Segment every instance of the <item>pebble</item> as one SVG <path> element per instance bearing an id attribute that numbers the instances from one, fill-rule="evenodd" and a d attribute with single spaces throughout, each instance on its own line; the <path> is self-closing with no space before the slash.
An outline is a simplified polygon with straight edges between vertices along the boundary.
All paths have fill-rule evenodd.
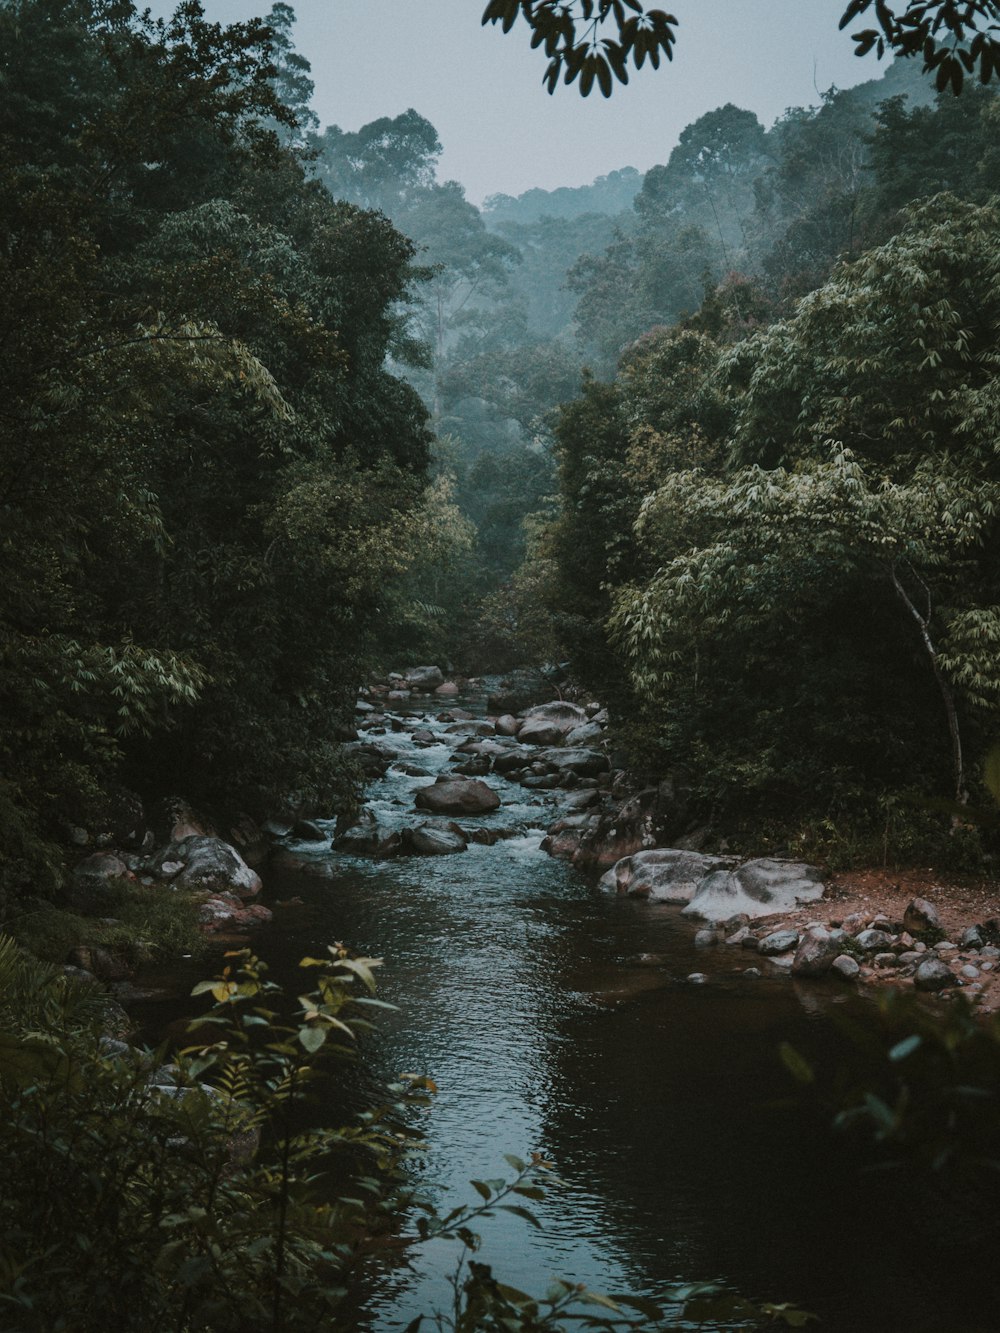
<path id="1" fill-rule="evenodd" d="M 974 980 L 980 976 L 980 970 L 969 962 L 960 968 L 960 975 L 965 978 L 970 980 Z"/>
<path id="2" fill-rule="evenodd" d="M 753 979 L 762 977 L 762 973 L 760 969 L 752 966 L 743 970 L 742 974 L 744 977 Z"/>
<path id="3" fill-rule="evenodd" d="M 686 977 L 688 983 L 695 985 L 705 984 L 708 980 L 707 974 L 700 972 L 693 972 Z"/>

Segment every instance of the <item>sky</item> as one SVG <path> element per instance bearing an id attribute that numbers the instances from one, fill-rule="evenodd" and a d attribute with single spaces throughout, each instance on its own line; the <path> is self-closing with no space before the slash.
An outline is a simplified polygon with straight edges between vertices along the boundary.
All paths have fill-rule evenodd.
<path id="1" fill-rule="evenodd" d="M 831 84 L 843 88 L 879 76 L 883 68 L 873 57 L 855 58 L 849 32 L 867 24 L 857 22 L 842 34 L 836 27 L 847 0 L 658 0 L 680 20 L 674 60 L 655 71 L 647 65 L 606 101 L 595 91 L 585 100 L 571 87 L 560 87 L 552 97 L 542 88 L 545 55 L 530 48 L 530 32 L 520 19 L 508 35 L 480 24 L 485 0 L 289 0 L 296 13 L 295 45 L 311 63 L 315 87 L 314 108 L 321 122 L 352 131 L 381 116 L 393 116 L 413 107 L 434 125 L 444 146 L 438 178 L 459 180 L 475 204 L 494 193 L 518 194 L 530 188 L 581 185 L 626 165 L 643 170 L 666 161 L 684 126 L 727 101 L 751 110 L 768 126 L 790 106 L 813 105 Z M 272 0 L 203 0 L 208 18 L 227 23 L 267 12 Z"/>

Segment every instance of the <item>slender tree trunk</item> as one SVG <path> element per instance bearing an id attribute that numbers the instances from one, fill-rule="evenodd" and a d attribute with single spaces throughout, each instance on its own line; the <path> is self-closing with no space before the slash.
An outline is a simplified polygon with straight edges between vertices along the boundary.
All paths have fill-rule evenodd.
<path id="1" fill-rule="evenodd" d="M 951 687 L 939 664 L 937 651 L 930 634 L 930 595 L 927 591 L 927 615 L 922 615 L 904 588 L 894 563 L 889 569 L 895 590 L 917 624 L 943 703 L 950 735 L 955 788 L 955 799 L 961 806 L 968 802 L 968 794 L 965 784 L 962 746 L 957 709 Z"/>

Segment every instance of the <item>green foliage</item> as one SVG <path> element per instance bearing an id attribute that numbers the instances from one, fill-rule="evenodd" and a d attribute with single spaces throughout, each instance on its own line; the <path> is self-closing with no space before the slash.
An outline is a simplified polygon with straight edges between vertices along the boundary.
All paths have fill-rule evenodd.
<path id="1" fill-rule="evenodd" d="M 482 23 L 500 23 L 507 33 L 520 15 L 532 30 L 532 47 L 542 46 L 549 61 L 544 81 L 551 94 L 562 77 L 567 85 L 579 78 L 579 92 L 586 97 L 596 82 L 605 98 L 611 95 L 616 82 L 627 85 L 630 65 L 639 70 L 647 60 L 658 69 L 661 53 L 671 61 L 678 20 L 660 9 L 647 9 L 637 0 L 577 0 L 572 5 L 553 0 L 491 0 L 484 10 Z M 924 73 L 935 73 L 936 88 L 961 92 L 965 75 L 974 73 L 986 84 L 1000 71 L 1000 39 L 997 35 L 999 7 L 991 0 L 956 3 L 952 0 L 907 0 L 904 7 L 874 0 L 877 28 L 865 28 L 852 35 L 859 57 L 874 49 L 880 59 L 888 52 L 922 57 Z M 838 25 L 846 27 L 872 8 L 873 0 L 849 0 Z M 601 36 L 607 23 L 613 36 Z"/>
<path id="2" fill-rule="evenodd" d="M 336 745 L 365 657 L 383 627 L 377 600 L 405 568 L 396 537 L 420 506 L 428 455 L 427 416 L 412 388 L 386 368 L 409 348 L 399 317 L 417 277 L 412 246 L 382 217 L 334 200 L 305 174 L 297 152 L 307 125 L 308 69 L 291 49 L 292 10 L 277 4 L 267 21 L 218 27 L 193 3 L 161 22 L 123 5 L 18 0 L 0 11 L 5 97 L 0 116 L 0 270 L 8 297 L 2 318 L 4 419 L 0 431 L 0 749 L 4 895 L 59 879 L 59 844 L 69 824 L 88 824 L 107 787 L 123 774 L 148 796 L 172 789 L 255 808 L 332 803 L 354 783 Z"/>
<path id="3" fill-rule="evenodd" d="M 216 981 L 195 988 L 211 992 L 215 1006 L 198 1026 L 211 1040 L 179 1054 L 169 1072 L 154 1073 L 158 1057 L 118 1053 L 101 1042 L 92 1002 L 83 1002 L 64 979 L 33 962 L 5 941 L 0 948 L 0 996 L 5 1054 L 0 1084 L 3 1100 L 3 1302 L 21 1329 L 92 1329 L 111 1319 L 122 1329 L 170 1326 L 224 1330 L 313 1328 L 333 1312 L 409 1137 L 398 1121 L 398 1108 L 373 1109 L 343 1128 L 311 1128 L 301 1112 L 320 1089 L 321 1067 L 352 1049 L 370 1023 L 374 962 L 333 948 L 325 958 L 303 960 L 311 980 L 290 1022 L 277 1013 L 278 991 L 259 962 L 244 951 Z M 419 1081 L 393 1091 L 404 1101 L 420 1102 L 424 1093 Z M 320 1168 L 339 1179 L 335 1191 L 321 1184 Z"/>

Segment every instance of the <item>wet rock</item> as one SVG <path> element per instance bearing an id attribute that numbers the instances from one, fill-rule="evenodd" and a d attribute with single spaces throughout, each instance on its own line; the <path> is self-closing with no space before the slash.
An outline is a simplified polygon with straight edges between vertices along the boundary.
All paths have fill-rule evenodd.
<path id="1" fill-rule="evenodd" d="M 495 724 L 485 719 L 473 719 L 455 722 L 446 727 L 447 734 L 452 735 L 486 737 L 495 736 Z"/>
<path id="2" fill-rule="evenodd" d="M 362 715 L 370 714 L 376 711 L 375 706 L 365 700 L 359 699 L 355 705 L 355 714 Z"/>
<path id="3" fill-rule="evenodd" d="M 496 734 L 500 736 L 511 737 L 516 737 L 522 724 L 521 720 L 511 714 L 505 714 L 497 718 L 495 725 Z"/>
<path id="4" fill-rule="evenodd" d="M 557 829 L 548 833 L 541 843 L 541 849 L 549 855 L 561 859 L 571 860 L 579 849 L 583 833 L 583 829 L 570 827 Z"/>
<path id="5" fill-rule="evenodd" d="M 454 771 L 459 775 L 474 777 L 481 777 L 489 774 L 492 765 L 490 759 L 483 755 L 474 755 L 463 759 L 459 762 L 454 764 Z"/>
<path id="6" fill-rule="evenodd" d="M 533 774 L 520 778 L 521 785 L 534 790 L 554 790 L 562 785 L 562 780 L 558 774 Z"/>
<path id="7" fill-rule="evenodd" d="M 507 748 L 505 752 L 496 755 L 494 759 L 494 770 L 498 773 L 509 775 L 529 767 L 536 757 L 535 752 L 525 747 L 513 746 Z"/>
<path id="8" fill-rule="evenodd" d="M 843 930 L 827 931 L 824 927 L 816 925 L 807 928 L 798 944 L 792 966 L 793 975 L 805 977 L 818 977 L 826 974 L 842 951 L 845 936 Z"/>
<path id="9" fill-rule="evenodd" d="M 758 941 L 757 949 L 762 956 L 772 957 L 790 952 L 796 948 L 799 942 L 799 934 L 793 930 L 780 930 L 771 933 Z"/>
<path id="10" fill-rule="evenodd" d="M 676 830 L 677 822 L 684 814 L 674 798 L 672 784 L 663 782 L 656 787 L 650 787 L 630 797 L 616 807 L 605 812 L 598 823 L 585 837 L 574 863 L 581 871 L 605 871 L 625 857 L 647 850 L 683 850 L 667 844 L 666 832 Z M 580 778 L 581 783 L 606 781 L 609 775 L 605 771 L 598 779 Z"/>
<path id="11" fill-rule="evenodd" d="M 414 743 L 422 747 L 434 745 L 440 743 L 434 733 L 427 729 L 421 728 L 413 732 L 411 737 Z"/>
<path id="12" fill-rule="evenodd" d="M 941 924 L 939 914 L 935 906 L 927 900 L 922 898 L 913 898 L 905 910 L 903 921 L 904 929 L 915 935 L 920 934 L 930 929 L 939 929 Z"/>
<path id="13" fill-rule="evenodd" d="M 721 870 L 707 876 L 684 911 L 714 921 L 726 919 L 738 912 L 754 917 L 788 911 L 801 902 L 816 900 L 822 896 L 824 888 L 818 869 L 802 862 L 762 858 L 744 863 L 732 872 Z"/>
<path id="14" fill-rule="evenodd" d="M 572 747 L 563 749 L 549 748 L 539 751 L 535 761 L 560 776 L 571 774 L 580 777 L 595 776 L 609 768 L 608 758 L 601 752 L 592 749 Z"/>
<path id="15" fill-rule="evenodd" d="M 271 853 L 271 844 L 265 831 L 250 814 L 241 813 L 230 822 L 227 830 L 228 840 L 236 849 L 251 868 L 258 869 L 266 863 Z"/>
<path id="16" fill-rule="evenodd" d="M 293 835 L 296 839 L 311 841 L 328 841 L 328 834 L 313 821 L 304 819 L 296 821 L 292 830 Z"/>
<path id="17" fill-rule="evenodd" d="M 733 864 L 727 859 L 674 849 L 649 849 L 621 859 L 600 879 L 601 887 L 613 892 L 674 904 L 688 904 L 705 878 L 713 872 Z"/>
<path id="18" fill-rule="evenodd" d="M 460 691 L 458 684 L 453 681 L 444 681 L 441 685 L 437 686 L 434 691 L 435 695 L 442 697 L 446 697 L 458 695 Z"/>
<path id="19" fill-rule="evenodd" d="M 694 943 L 696 948 L 707 948 L 716 946 L 718 943 L 718 937 L 713 930 L 705 929 L 701 929 L 694 935 Z"/>
<path id="20" fill-rule="evenodd" d="M 466 851 L 468 846 L 466 836 L 453 826 L 448 827 L 427 822 L 403 831 L 403 848 L 412 854 L 429 856 L 448 855 Z"/>
<path id="21" fill-rule="evenodd" d="M 920 991 L 936 991 L 956 985 L 956 979 L 950 967 L 940 958 L 933 956 L 926 957 L 918 966 L 914 974 L 914 984 Z"/>
<path id="22" fill-rule="evenodd" d="M 500 798 L 492 788 L 480 780 L 463 778 L 453 778 L 418 789 L 415 795 L 415 804 L 418 809 L 441 814 L 469 814 L 484 813 L 497 809 L 500 805 Z"/>
<path id="23" fill-rule="evenodd" d="M 518 734 L 518 739 L 523 743 L 547 746 L 561 745 L 571 731 L 587 723 L 587 713 L 578 706 L 566 701 L 555 701 L 550 703 L 539 705 L 528 710 Z"/>
<path id="24" fill-rule="evenodd" d="M 393 703 L 399 703 L 408 701 L 411 697 L 411 691 L 406 689 L 394 689 L 389 691 L 386 697 L 388 702 Z"/>
<path id="25" fill-rule="evenodd" d="M 758 968 L 752 966 L 742 970 L 742 976 L 748 979 L 757 979 L 762 977 L 764 973 Z"/>
<path id="26" fill-rule="evenodd" d="M 439 666 L 422 666 L 409 669 L 405 674 L 406 685 L 412 690 L 427 692 L 432 692 L 444 683 L 444 676 Z"/>
<path id="27" fill-rule="evenodd" d="M 857 978 L 861 969 L 857 960 L 849 954 L 840 954 L 833 961 L 831 965 L 831 972 L 844 980 L 853 980 Z"/>
<path id="28" fill-rule="evenodd" d="M 415 777 L 430 777 L 431 773 L 429 769 L 421 765 L 404 761 L 398 761 L 392 766 L 395 770 L 406 776 Z"/>
<path id="29" fill-rule="evenodd" d="M 598 793 L 592 789 L 586 789 L 568 793 L 561 801 L 561 805 L 565 810 L 574 812 L 592 809 L 599 801 Z"/>
<path id="30" fill-rule="evenodd" d="M 686 977 L 686 979 L 689 984 L 696 985 L 706 984 L 709 979 L 707 975 L 701 972 L 693 972 Z"/>
<path id="31" fill-rule="evenodd" d="M 743 925 L 724 939 L 727 946 L 742 946 L 743 942 L 750 936 L 751 932 L 747 926 Z"/>

